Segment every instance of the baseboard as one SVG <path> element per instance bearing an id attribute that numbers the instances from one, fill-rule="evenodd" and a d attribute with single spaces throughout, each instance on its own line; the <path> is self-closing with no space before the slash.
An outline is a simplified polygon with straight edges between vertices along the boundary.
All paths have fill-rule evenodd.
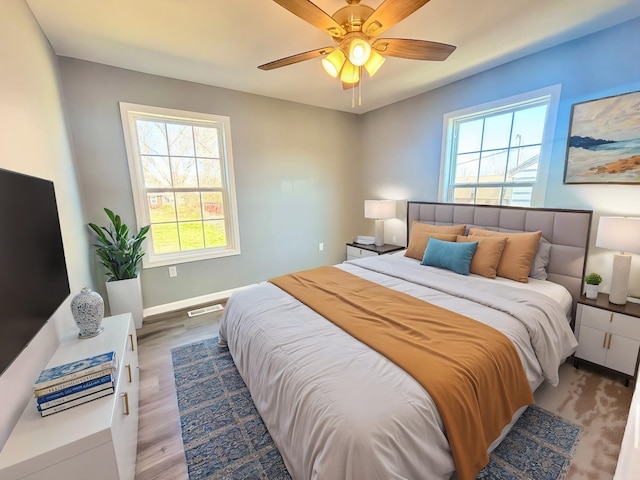
<path id="1" fill-rule="evenodd" d="M 143 317 L 145 318 L 151 316 L 184 309 L 198 305 L 224 300 L 230 297 L 232 293 L 245 289 L 251 286 L 250 285 L 213 293 L 197 297 L 190 298 L 170 303 L 155 306 L 143 309 Z"/>

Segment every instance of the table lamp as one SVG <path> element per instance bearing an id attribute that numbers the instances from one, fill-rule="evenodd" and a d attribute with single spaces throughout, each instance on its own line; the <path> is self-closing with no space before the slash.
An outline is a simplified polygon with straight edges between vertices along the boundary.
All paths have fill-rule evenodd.
<path id="1" fill-rule="evenodd" d="M 375 245 L 380 246 L 384 245 L 384 219 L 396 218 L 396 202 L 393 200 L 365 200 L 365 218 L 370 218 L 375 219 Z"/>
<path id="2" fill-rule="evenodd" d="M 631 257 L 628 253 L 640 253 L 640 218 L 632 217 L 600 217 L 595 246 L 621 252 L 614 255 L 609 302 L 618 305 L 623 305 L 627 302 Z"/>

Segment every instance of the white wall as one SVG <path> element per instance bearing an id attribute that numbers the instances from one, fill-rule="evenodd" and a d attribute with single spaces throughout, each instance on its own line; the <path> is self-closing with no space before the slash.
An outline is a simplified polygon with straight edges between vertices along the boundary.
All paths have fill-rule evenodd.
<path id="1" fill-rule="evenodd" d="M 79 192 L 61 98 L 56 61 L 49 44 L 23 0 L 1 0 L 0 5 L 0 168 L 52 180 L 55 186 L 72 296 L 84 286 L 92 287 L 88 263 L 88 248 L 87 233 L 84 224 Z M 4 445 L 8 436 L 32 394 L 33 382 L 58 345 L 60 336 L 76 328 L 70 312 L 68 298 L 29 345 L 0 378 L 0 446 Z"/>

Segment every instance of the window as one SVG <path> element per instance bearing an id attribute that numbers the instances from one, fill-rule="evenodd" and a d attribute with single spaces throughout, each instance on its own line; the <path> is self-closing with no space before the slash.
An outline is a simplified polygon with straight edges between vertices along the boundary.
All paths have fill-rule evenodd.
<path id="1" fill-rule="evenodd" d="M 441 187 L 441 199 L 447 202 L 481 204 L 526 206 L 543 205 L 551 146 L 560 88 L 556 86 L 546 89 L 445 115 L 444 124 L 444 154 Z"/>
<path id="2" fill-rule="evenodd" d="M 228 117 L 131 104 L 121 102 L 120 106 L 138 225 L 151 225 L 142 266 L 149 267 L 240 254 L 239 237 L 231 148 L 230 121 Z"/>

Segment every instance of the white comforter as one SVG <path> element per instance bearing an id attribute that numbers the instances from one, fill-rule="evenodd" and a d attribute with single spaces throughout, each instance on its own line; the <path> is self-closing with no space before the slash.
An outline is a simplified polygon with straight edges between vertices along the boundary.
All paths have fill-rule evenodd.
<path id="1" fill-rule="evenodd" d="M 232 295 L 227 304 L 220 330 L 221 344 L 227 344 L 242 377 L 293 478 L 330 480 L 347 479 L 448 479 L 454 471 L 454 464 L 441 420 L 434 403 L 423 387 L 403 370 L 270 283 L 262 283 Z M 533 391 L 544 377 L 556 384 L 559 364 L 576 349 L 577 343 L 558 302 L 538 293 L 461 276 L 448 271 L 424 266 L 407 257 L 386 255 L 355 260 L 337 266 L 349 272 L 383 285 L 412 295 L 490 325 L 502 331 L 515 345 Z"/>

